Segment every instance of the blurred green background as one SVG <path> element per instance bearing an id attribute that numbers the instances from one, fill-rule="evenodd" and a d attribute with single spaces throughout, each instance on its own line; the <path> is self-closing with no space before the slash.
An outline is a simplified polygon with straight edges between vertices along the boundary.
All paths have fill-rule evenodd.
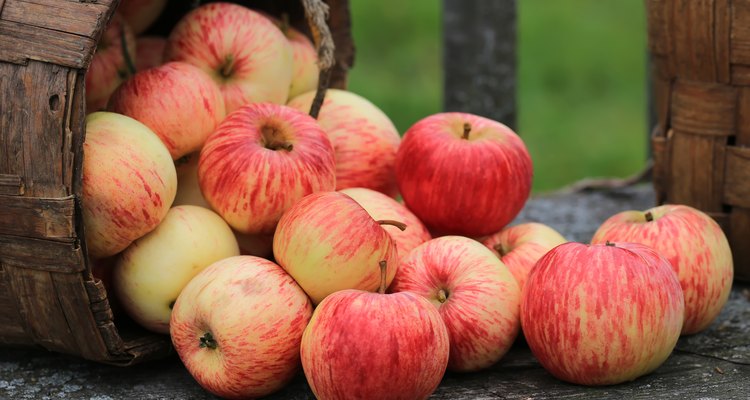
<path id="1" fill-rule="evenodd" d="M 517 93 L 518 120 L 516 130 L 528 146 L 534 163 L 535 172 L 533 189 L 535 194 L 556 189 L 586 177 L 624 177 L 641 170 L 646 160 L 647 141 L 646 66 L 646 27 L 643 2 L 630 0 L 518 0 Z M 355 65 L 350 74 L 349 89 L 369 99 L 390 116 L 402 134 L 411 124 L 428 115 L 442 111 L 441 0 L 394 1 L 351 0 L 353 33 L 356 49 Z"/>

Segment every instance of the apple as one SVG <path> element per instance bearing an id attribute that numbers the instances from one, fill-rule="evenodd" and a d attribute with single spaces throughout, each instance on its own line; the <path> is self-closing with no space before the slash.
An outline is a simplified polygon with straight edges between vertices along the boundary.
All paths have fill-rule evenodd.
<path id="1" fill-rule="evenodd" d="M 166 38 L 154 36 L 144 36 L 136 38 L 136 70 L 140 71 L 159 66 L 163 64 L 164 51 L 166 44 Z"/>
<path id="2" fill-rule="evenodd" d="M 312 315 L 312 307 L 308 298 L 295 281 L 277 265 L 268 260 L 251 256 L 236 256 L 216 262 L 192 279 L 179 295 L 173 309 L 170 324 L 170 333 L 173 345 L 186 368 L 196 381 L 209 392 L 226 399 L 255 398 L 266 396 L 280 389 L 289 382 L 300 369 L 300 348 L 303 332 Z"/>
<path id="3" fill-rule="evenodd" d="M 200 189 L 198 178 L 198 168 L 200 152 L 195 152 L 190 154 L 186 155 L 175 161 L 178 185 L 176 195 L 172 206 L 185 205 L 194 205 L 210 209 L 212 208 L 205 199 Z"/>
<path id="4" fill-rule="evenodd" d="M 290 25 L 288 19 L 279 19 L 270 15 L 263 14 L 279 27 L 284 35 L 290 43 L 293 57 L 293 70 L 291 83 L 288 98 L 290 99 L 300 94 L 317 89 L 320 71 L 318 65 L 318 55 L 314 45 L 308 37 Z"/>
<path id="5" fill-rule="evenodd" d="M 236 231 L 246 234 L 272 234 L 282 214 L 300 199 L 314 192 L 333 190 L 335 186 L 335 166 L 333 148 L 325 133 L 313 118 L 286 106 L 268 103 L 255 103 L 244 106 L 227 116 L 212 135 L 208 138 L 200 154 L 198 174 L 201 191 L 207 201 Z"/>
<path id="6" fill-rule="evenodd" d="M 547 371 L 560 380 L 583 385 L 608 385 L 631 381 L 656 369 L 669 357 L 679 338 L 685 310 L 683 294 L 676 275 L 666 259 L 649 247 L 633 243 L 612 243 L 592 245 L 569 242 L 554 248 L 541 258 L 531 272 L 523 290 L 521 308 L 521 322 L 526 340 L 533 354 Z"/>
<path id="7" fill-rule="evenodd" d="M 684 293 L 686 314 L 682 334 L 693 334 L 705 330 L 716 318 L 727 301 L 730 293 L 734 275 L 732 254 L 726 237 L 718 224 L 707 214 L 690 206 L 669 204 L 649 209 L 644 212 L 631 210 L 617 213 L 602 223 L 593 236 L 592 243 L 600 243 L 606 241 L 626 241 L 640 243 L 650 246 L 668 259 L 678 277 Z"/>
<path id="8" fill-rule="evenodd" d="M 568 241 L 559 233 L 547 225 L 536 222 L 529 222 L 507 227 L 498 232 L 482 239 L 482 243 L 494 252 L 507 267 L 510 271 L 522 290 L 530 271 L 541 257 L 554 247 Z"/>
<path id="9" fill-rule="evenodd" d="M 88 113 L 105 110 L 110 95 L 117 89 L 117 87 L 131 75 L 131 70 L 127 60 L 136 62 L 136 39 L 130 27 L 119 15 L 115 14 L 98 42 L 96 52 L 85 75 L 86 108 Z"/>
<path id="10" fill-rule="evenodd" d="M 207 74 L 200 69 L 190 64 L 182 62 L 172 62 L 139 72 L 120 86 L 112 95 L 109 101 L 109 110 L 135 118 L 153 130 L 166 145 L 173 159 L 177 159 L 187 154 L 200 150 L 206 139 L 216 128 L 226 115 L 222 94 L 218 87 Z"/>
<path id="11" fill-rule="evenodd" d="M 240 248 L 240 254 L 245 255 L 250 255 L 259 257 L 269 259 L 273 256 L 273 235 L 264 235 L 260 234 L 256 235 L 244 234 L 235 232 L 235 236 Z"/>
<path id="12" fill-rule="evenodd" d="M 435 391 L 445 372 L 449 356 L 449 337 L 446 327 L 434 306 L 420 296 L 408 292 L 389 294 L 383 294 L 385 287 L 384 283 L 378 293 L 351 289 L 339 291 L 328 296 L 317 307 L 303 335 L 300 351 L 303 369 L 308 382 L 316 398 L 333 400 L 362 399 L 426 399 Z M 386 269 L 385 263 L 381 263 L 381 268 Z"/>
<path id="13" fill-rule="evenodd" d="M 470 372 L 487 368 L 499 361 L 508 351 L 518 335 L 520 328 L 519 310 L 522 293 L 509 270 L 493 253 L 476 240 L 459 236 L 443 236 L 429 241 L 415 248 L 401 263 L 390 288 L 390 292 L 412 292 L 426 298 L 436 307 L 448 330 L 450 338 L 450 355 L 448 369 L 459 372 Z"/>
<path id="14" fill-rule="evenodd" d="M 381 226 L 380 222 L 375 220 L 352 198 L 340 192 L 319 192 L 304 197 L 284 214 L 278 224 L 273 240 L 273 253 L 277 262 L 292 276 L 311 298 L 314 304 L 318 304 L 327 296 L 334 292 L 345 289 L 376 290 L 380 282 L 380 274 L 372 266 L 383 260 L 389 265 L 386 277 L 387 284 L 391 283 L 398 267 L 398 253 L 391 237 Z M 381 222 L 389 224 L 390 220 Z"/>
<path id="15" fill-rule="evenodd" d="M 181 291 L 193 277 L 214 262 L 240 254 L 237 242 L 229 226 L 213 211 L 197 206 L 185 205 L 171 208 L 162 223 L 149 233 L 135 241 L 121 254 L 114 269 L 113 276 L 114 287 L 123 307 L 131 318 L 145 328 L 158 333 L 169 334 L 169 322 L 173 304 Z"/>
<path id="16" fill-rule="evenodd" d="M 337 190 L 354 187 L 362 187 L 379 191 L 393 197 L 397 195 L 394 167 L 397 150 L 401 141 L 398 131 L 389 118 L 376 106 L 366 99 L 354 93 L 339 89 L 328 89 L 317 119 L 332 141 L 336 154 L 336 164 Z M 309 112 L 316 91 L 309 91 L 298 96 L 289 101 L 288 105 L 305 113 Z"/>
<path id="17" fill-rule="evenodd" d="M 184 61 L 198 66 L 210 75 L 220 87 L 225 101 L 227 112 L 231 112 L 248 103 L 265 102 L 283 104 L 287 101 L 292 77 L 293 59 L 291 46 L 283 34 L 269 19 L 254 11 L 240 5 L 224 2 L 204 4 L 190 12 L 179 21 L 169 35 L 165 53 L 165 61 Z"/>
<path id="18" fill-rule="evenodd" d="M 177 183 L 175 167 L 167 149 L 158 137 L 145 125 L 127 116 L 108 112 L 96 112 L 86 116 L 86 134 L 83 146 L 82 202 L 85 239 L 90 257 L 96 259 L 114 255 L 125 249 L 134 241 L 154 229 L 164 219 L 175 196 Z"/>
<path id="19" fill-rule="evenodd" d="M 370 215 L 373 219 L 380 220 L 389 220 L 398 221 L 405 224 L 406 228 L 402 230 L 395 226 L 389 225 L 382 225 L 385 230 L 389 233 L 395 244 L 399 255 L 401 259 L 405 258 L 414 248 L 432 238 L 430 234 L 419 219 L 410 211 L 404 206 L 392 198 L 382 193 L 366 188 L 348 188 L 339 191 L 349 196 L 362 206 Z"/>
<path id="20" fill-rule="evenodd" d="M 479 237 L 495 233 L 511 222 L 523 207 L 530 193 L 532 176 L 532 161 L 523 141 L 508 127 L 498 122 L 479 116 L 466 113 L 450 112 L 430 115 L 411 126 L 405 134 L 396 158 L 395 169 L 399 189 L 406 205 L 436 236 L 450 234 L 472 237 Z"/>
<path id="21" fill-rule="evenodd" d="M 117 10 L 132 27 L 133 31 L 137 34 L 144 32 L 155 22 L 164 10 L 168 0 L 121 0 Z"/>

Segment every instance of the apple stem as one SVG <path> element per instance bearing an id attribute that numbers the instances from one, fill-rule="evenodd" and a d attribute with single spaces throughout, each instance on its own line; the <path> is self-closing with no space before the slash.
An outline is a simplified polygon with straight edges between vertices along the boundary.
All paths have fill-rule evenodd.
<path id="1" fill-rule="evenodd" d="M 121 43 L 124 60 L 128 71 L 131 76 L 136 73 L 136 69 L 135 64 L 128 50 L 127 44 L 128 45 L 125 32 L 125 28 L 123 24 L 120 32 L 121 38 Z"/>
<path id="2" fill-rule="evenodd" d="M 405 223 L 393 220 L 377 220 L 376 222 L 381 225 L 389 225 L 394 226 L 403 231 L 408 227 Z"/>
<path id="3" fill-rule="evenodd" d="M 505 252 L 501 243 L 499 243 L 495 245 L 494 244 L 493 249 L 497 251 L 501 257 L 506 255 Z"/>
<path id="4" fill-rule="evenodd" d="M 644 215 L 647 222 L 649 222 L 653 221 L 653 215 L 650 211 L 646 211 Z"/>
<path id="5" fill-rule="evenodd" d="M 281 14 L 281 21 L 280 28 L 282 32 L 285 36 L 287 36 L 290 26 L 289 14 L 285 12 Z"/>
<path id="6" fill-rule="evenodd" d="M 219 72 L 222 77 L 224 78 L 228 78 L 232 75 L 235 60 L 233 56 L 232 55 L 228 55 L 225 60 L 225 62 L 222 66 Z"/>
<path id="7" fill-rule="evenodd" d="M 200 336 L 200 343 L 199 347 L 202 348 L 216 349 L 218 346 L 218 344 L 210 332 L 206 332 L 201 338 Z"/>
<path id="8" fill-rule="evenodd" d="M 605 244 L 606 246 L 615 247 L 615 243 L 611 242 L 608 239 Z"/>
<path id="9" fill-rule="evenodd" d="M 471 126 L 468 122 L 463 124 L 463 134 L 462 139 L 468 140 L 469 139 L 469 135 L 471 131 Z"/>
<path id="10" fill-rule="evenodd" d="M 380 285 L 377 293 L 384 294 L 386 289 L 387 275 L 387 261 L 383 260 L 379 262 L 381 276 Z"/>
<path id="11" fill-rule="evenodd" d="M 442 304 L 443 302 L 444 304 L 447 299 L 447 293 L 444 289 L 440 289 L 437 294 L 437 297 L 438 301 Z"/>

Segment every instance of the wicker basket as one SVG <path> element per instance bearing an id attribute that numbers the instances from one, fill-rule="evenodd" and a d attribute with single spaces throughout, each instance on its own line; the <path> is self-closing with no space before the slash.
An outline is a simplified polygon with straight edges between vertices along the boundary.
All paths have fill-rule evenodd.
<path id="1" fill-rule="evenodd" d="M 92 276 L 82 232 L 81 197 L 81 173 L 85 115 L 84 76 L 103 30 L 117 7 L 120 0 L 0 0 L 0 344 L 8 346 L 36 346 L 114 365 L 129 365 L 170 354 L 172 350 L 168 336 L 149 333 L 125 319 L 115 321 L 102 282 Z M 354 59 L 347 0 L 328 0 L 330 15 L 328 22 L 336 47 L 335 58 L 337 62 L 330 76 L 330 87 L 345 87 L 346 72 Z M 238 2 L 277 15 L 289 13 L 291 24 L 310 34 L 302 2 L 269 0 Z M 173 0 L 150 33 L 167 33 L 180 17 L 187 12 L 191 1 Z"/>
<path id="2" fill-rule="evenodd" d="M 658 119 L 652 138 L 654 165 L 654 184 L 658 203 L 683 203 L 707 212 L 721 225 L 728 238 L 733 251 L 736 279 L 750 281 L 750 0 L 646 0 L 649 47 L 651 59 L 654 102 Z"/>

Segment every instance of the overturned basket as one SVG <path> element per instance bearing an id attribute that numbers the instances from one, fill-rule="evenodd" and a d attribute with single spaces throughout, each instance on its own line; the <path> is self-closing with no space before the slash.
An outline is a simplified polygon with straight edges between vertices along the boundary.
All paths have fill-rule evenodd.
<path id="1" fill-rule="evenodd" d="M 654 158 L 654 184 L 658 203 L 680 203 L 689 205 L 708 213 L 721 225 L 729 240 L 733 253 L 736 278 L 750 282 L 750 0 L 646 0 L 649 46 L 652 64 L 653 91 L 658 120 L 652 139 Z"/>
<path id="2" fill-rule="evenodd" d="M 119 4 L 119 0 L 0 0 L 0 344 L 8 346 L 36 346 L 93 360 L 118 365 L 129 365 L 169 354 L 172 350 L 168 336 L 149 333 L 127 321 L 115 321 L 103 284 L 92 276 L 83 235 L 81 189 L 85 110 L 84 77 L 102 33 Z M 347 0 L 328 0 L 329 16 L 327 25 L 336 44 L 334 68 L 321 73 L 320 95 L 327 86 L 343 88 L 346 84 L 346 73 L 354 58 Z M 291 23 L 320 43 L 319 31 L 326 26 L 315 25 L 311 8 L 319 0 L 285 1 L 236 1 L 277 16 L 287 12 Z M 191 1 L 173 0 L 150 33 L 166 34 L 182 15 L 189 11 Z"/>

